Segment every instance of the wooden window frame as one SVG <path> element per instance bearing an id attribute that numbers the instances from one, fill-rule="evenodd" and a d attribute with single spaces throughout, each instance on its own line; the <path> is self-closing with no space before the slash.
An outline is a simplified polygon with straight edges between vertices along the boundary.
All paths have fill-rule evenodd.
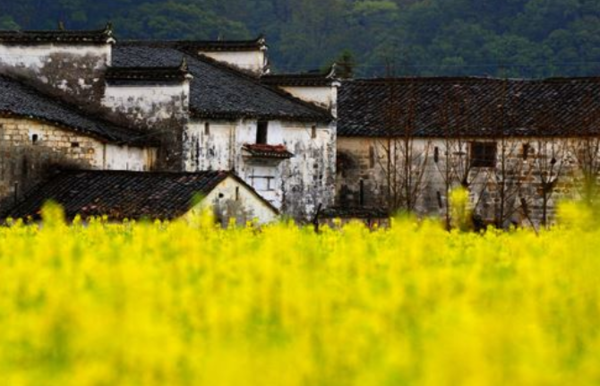
<path id="1" fill-rule="evenodd" d="M 471 167 L 480 167 L 495 168 L 497 161 L 497 142 L 491 142 L 475 141 L 470 144 L 471 159 L 470 161 Z"/>

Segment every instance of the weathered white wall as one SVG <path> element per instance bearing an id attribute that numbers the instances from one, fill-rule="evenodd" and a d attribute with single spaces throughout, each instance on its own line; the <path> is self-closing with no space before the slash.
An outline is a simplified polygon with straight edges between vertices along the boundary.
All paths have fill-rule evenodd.
<path id="1" fill-rule="evenodd" d="M 58 45 L 54 44 L 28 45 L 6 45 L 0 44 L 0 61 L 2 64 L 14 67 L 22 67 L 39 70 L 53 63 L 52 56 L 66 56 L 74 58 L 92 57 L 96 59 L 96 64 L 90 69 L 101 69 L 110 64 L 111 58 L 111 47 L 109 44 L 103 45 L 78 45 L 62 44 Z"/>
<path id="2" fill-rule="evenodd" d="M 97 45 L 87 45 L 53 44 L 42 43 L 37 45 L 0 45 L 0 72 L 29 78 L 65 93 L 87 98 L 96 101 L 100 99 L 102 92 L 103 82 L 100 81 L 101 73 L 111 62 L 111 44 Z"/>
<path id="3" fill-rule="evenodd" d="M 307 102 L 315 104 L 330 111 L 335 118 L 337 115 L 337 84 L 332 86 L 316 87 L 284 86 L 280 88 L 297 98 Z"/>
<path id="4" fill-rule="evenodd" d="M 198 53 L 220 62 L 233 66 L 246 71 L 249 71 L 258 75 L 262 75 L 266 65 L 266 56 L 264 50 L 248 51 L 236 51 L 232 52 L 222 51 L 204 51 L 200 50 Z"/>
<path id="5" fill-rule="evenodd" d="M 133 147 L 124 145 L 120 146 L 111 144 L 103 144 L 101 161 L 101 165 L 100 160 L 96 160 L 98 164 L 98 169 L 109 170 L 151 171 L 154 166 L 156 161 L 156 148 L 147 148 Z"/>
<path id="6" fill-rule="evenodd" d="M 233 122 L 210 122 L 210 133 L 205 134 L 205 121 L 196 121 L 188 124 L 184 134 L 184 166 L 186 171 L 211 170 L 233 170 L 264 197 L 285 214 L 304 220 L 309 219 L 315 212 L 319 204 L 327 207 L 333 203 L 335 178 L 336 133 L 334 124 L 309 124 L 274 121 L 269 122 L 267 143 L 273 145 L 285 145 L 294 157 L 280 161 L 260 162 L 243 155 L 242 145 L 255 143 L 257 121 L 242 121 Z M 314 125 L 316 137 L 312 139 Z"/>
<path id="7" fill-rule="evenodd" d="M 426 215 L 445 215 L 448 202 L 446 191 L 446 164 L 450 166 L 453 187 L 460 185 L 457 170 L 467 170 L 471 203 L 475 212 L 484 221 L 490 222 L 497 216 L 499 195 L 498 181 L 504 179 L 506 183 L 505 191 L 511 213 L 505 213 L 506 220 L 528 225 L 539 225 L 542 217 L 541 175 L 548 172 L 551 159 L 555 157 L 554 177 L 558 177 L 558 183 L 549 201 L 548 215 L 551 220 L 555 213 L 557 201 L 567 198 L 577 198 L 580 193 L 579 184 L 581 173 L 576 158 L 582 140 L 571 138 L 552 139 L 548 138 L 515 138 L 505 140 L 505 169 L 502 173 L 501 147 L 503 143 L 485 138 L 471 138 L 460 141 L 447 141 L 443 139 L 415 139 L 413 143 L 414 154 L 427 154 L 423 183 L 421 188 L 417 212 Z M 365 206 L 385 206 L 388 178 L 385 147 L 389 146 L 385 138 L 339 137 L 337 144 L 338 155 L 343 162 L 338 162 L 336 185 L 336 204 L 344 206 L 355 206 L 359 203 L 361 179 L 363 183 Z M 466 159 L 471 142 L 495 142 L 497 146 L 496 167 L 470 167 Z M 527 202 L 529 213 L 524 213 L 520 200 Z M 522 156 L 525 143 L 529 145 L 528 157 Z M 434 151 L 438 147 L 439 161 L 434 163 Z M 551 146 L 555 147 L 556 154 L 552 155 Z M 462 158 L 466 161 L 459 161 L 459 154 Z"/>
<path id="8" fill-rule="evenodd" d="M 228 225 L 231 219 L 235 219 L 236 224 L 244 226 L 247 222 L 256 220 L 259 224 L 263 224 L 276 221 L 278 217 L 278 213 L 270 206 L 258 197 L 256 193 L 252 192 L 249 188 L 232 177 L 229 177 L 223 181 L 201 201 L 196 208 L 192 209 L 192 212 L 201 209 L 209 208 L 213 210 L 221 224 L 225 226 Z"/>
<path id="9" fill-rule="evenodd" d="M 189 96 L 190 90 L 189 81 L 185 81 L 178 84 L 166 84 L 138 85 L 134 84 L 120 85 L 107 84 L 102 102 L 104 106 L 109 108 L 114 111 L 124 115 L 136 124 L 142 123 L 146 125 L 152 126 L 159 122 L 167 120 L 178 119 L 185 117 L 189 108 Z"/>

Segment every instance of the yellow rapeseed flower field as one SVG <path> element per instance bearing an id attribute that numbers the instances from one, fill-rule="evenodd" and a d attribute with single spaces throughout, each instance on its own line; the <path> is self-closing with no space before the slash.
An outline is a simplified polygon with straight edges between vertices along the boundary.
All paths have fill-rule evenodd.
<path id="1" fill-rule="evenodd" d="M 42 227 L 17 224 L 0 229 L 0 386 L 234 385 L 238 386 L 339 385 L 600 385 L 600 228 L 578 224 L 570 207 L 564 211 L 570 225 L 538 233 L 526 229 L 482 234 L 447 232 L 433 222 L 397 219 L 391 229 L 372 232 L 355 223 L 338 230 L 325 229 L 321 234 L 289 224 L 222 230 L 213 226 L 208 216 L 170 223 L 108 224 L 102 221 L 67 226 L 54 214 L 48 214 Z"/>

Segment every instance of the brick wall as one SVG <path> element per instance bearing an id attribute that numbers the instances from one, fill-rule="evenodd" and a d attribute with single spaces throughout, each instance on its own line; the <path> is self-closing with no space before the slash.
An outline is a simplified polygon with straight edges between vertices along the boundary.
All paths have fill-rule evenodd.
<path id="1" fill-rule="evenodd" d="M 99 163 L 101 159 L 102 143 L 92 138 L 77 134 L 51 125 L 38 122 L 30 119 L 12 118 L 0 118 L 0 202 L 2 207 L 12 202 L 47 176 L 55 166 L 89 168 L 102 167 Z"/>
<path id="2" fill-rule="evenodd" d="M 89 136 L 32 119 L 16 117 L 0 117 L 0 212 L 20 198 L 29 190 L 53 174 L 59 168 L 103 169 L 120 170 L 151 170 L 154 166 L 156 155 L 156 149 L 150 148 L 138 148 L 108 144 Z"/>

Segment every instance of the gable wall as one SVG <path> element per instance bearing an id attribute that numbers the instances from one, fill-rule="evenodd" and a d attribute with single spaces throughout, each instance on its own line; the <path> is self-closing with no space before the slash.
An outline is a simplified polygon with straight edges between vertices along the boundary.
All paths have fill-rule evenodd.
<path id="1" fill-rule="evenodd" d="M 243 226 L 248 222 L 256 220 L 259 224 L 263 224 L 276 221 L 278 214 L 266 203 L 260 199 L 243 184 L 232 177 L 228 177 L 210 192 L 194 210 L 201 209 L 210 208 L 214 213 L 218 222 L 223 226 L 227 226 L 232 220 L 235 224 Z"/>
<path id="2" fill-rule="evenodd" d="M 86 101 L 91 104 L 99 102 L 103 94 L 104 85 L 101 76 L 107 65 L 111 64 L 111 45 L 71 45 L 67 44 L 7 45 L 0 44 L 0 73 L 26 78 L 36 82 L 48 88 L 59 91 L 82 101 Z"/>
<path id="3" fill-rule="evenodd" d="M 11 203 L 37 184 L 49 176 L 56 167 L 72 168 L 120 170 L 151 170 L 155 161 L 155 149 L 147 149 L 109 144 L 104 143 L 94 138 L 49 124 L 30 119 L 18 118 L 0 118 L 0 209 L 3 209 L 2 201 Z M 35 135 L 38 140 L 33 141 Z"/>
<path id="4" fill-rule="evenodd" d="M 315 104 L 330 111 L 334 117 L 337 116 L 337 87 L 333 86 L 313 87 L 300 87 L 284 86 L 280 88 L 295 97 L 304 101 Z"/>
<path id="5" fill-rule="evenodd" d="M 153 126 L 162 121 L 167 121 L 180 120 L 186 116 L 189 109 L 189 95 L 190 91 L 189 82 L 185 81 L 180 84 L 124 85 L 107 85 L 102 102 L 104 106 L 125 116 L 135 124 L 138 125 Z"/>
<path id="6" fill-rule="evenodd" d="M 169 171 L 182 171 L 182 145 L 181 141 L 183 128 L 188 119 L 190 87 L 189 81 L 186 80 L 178 84 L 157 84 L 139 85 L 134 84 L 122 85 L 107 85 L 102 102 L 103 106 L 109 108 L 118 120 L 127 122 L 131 126 L 142 128 L 148 131 L 148 135 L 161 144 L 157 154 L 157 161 L 156 166 L 158 170 Z"/>
<path id="7" fill-rule="evenodd" d="M 251 72 L 258 75 L 262 75 L 263 74 L 266 62 L 265 52 L 261 50 L 254 51 L 216 51 L 212 52 L 206 51 L 199 51 L 198 53 L 220 62 L 222 62 L 231 66 L 236 67 L 242 70 Z"/>

